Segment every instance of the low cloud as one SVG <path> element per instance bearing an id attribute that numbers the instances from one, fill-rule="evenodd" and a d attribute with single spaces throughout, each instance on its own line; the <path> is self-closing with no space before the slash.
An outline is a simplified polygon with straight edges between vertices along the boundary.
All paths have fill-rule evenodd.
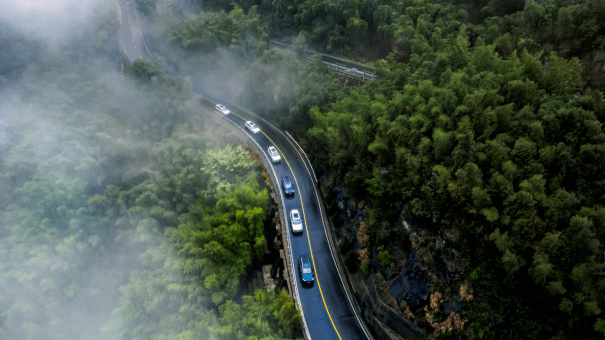
<path id="1" fill-rule="evenodd" d="M 3 0 L 0 13 L 0 21 L 4 21 L 34 37 L 48 42 L 51 46 L 55 46 L 80 33 L 84 28 L 86 23 L 94 9 L 100 6 L 111 6 L 111 3 L 116 1 L 102 0 Z"/>

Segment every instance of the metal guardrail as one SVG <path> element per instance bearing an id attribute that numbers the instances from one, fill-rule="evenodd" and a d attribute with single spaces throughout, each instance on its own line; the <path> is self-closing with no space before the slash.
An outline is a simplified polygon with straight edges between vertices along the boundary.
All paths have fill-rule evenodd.
<path id="1" fill-rule="evenodd" d="M 287 267 L 292 280 L 290 280 L 292 285 L 291 289 L 294 300 L 297 307 L 300 311 L 302 321 L 304 326 L 305 338 L 307 340 L 312 340 L 311 336 L 308 329 L 306 320 L 300 299 L 300 296 L 298 290 L 298 279 L 295 273 L 295 267 L 294 263 L 289 231 L 287 227 L 288 223 L 288 218 L 285 209 L 285 200 L 283 195 L 283 191 L 280 187 L 279 181 L 272 164 L 268 159 L 266 153 L 262 152 L 262 148 L 254 138 L 250 138 L 256 145 L 261 154 L 266 156 L 262 159 L 267 161 L 271 170 L 272 177 L 274 178 L 275 183 L 278 183 L 277 191 L 279 191 L 280 199 L 280 213 L 283 213 L 285 223 L 282 224 L 282 235 L 285 235 L 288 252 L 289 265 Z M 229 122 L 237 128 L 244 132 L 248 136 L 249 136 L 245 130 L 234 122 L 218 112 L 214 111 L 212 107 L 208 107 L 209 110 L 213 111 L 218 115 Z"/>
<path id="2" fill-rule="evenodd" d="M 360 78 L 363 80 L 373 80 L 376 76 L 377 75 L 369 73 L 362 71 L 361 71 L 355 68 L 349 68 L 336 64 L 327 62 L 323 61 L 328 67 L 330 69 L 337 72 L 349 75 L 355 77 Z"/>
<path id="3" fill-rule="evenodd" d="M 354 290 L 345 268 L 342 258 L 337 252 L 337 244 L 333 226 L 327 218 L 327 211 L 324 203 L 325 199 L 319 187 L 319 183 L 311 163 L 308 157 L 304 151 L 296 141 L 287 131 L 283 132 L 265 119 L 250 111 L 236 104 L 223 100 L 223 103 L 236 108 L 257 117 L 269 126 L 276 132 L 282 135 L 299 153 L 303 155 L 302 160 L 309 173 L 313 174 L 314 185 L 316 197 L 321 211 L 325 226 L 324 230 L 332 256 L 340 278 L 343 283 L 348 301 L 355 315 L 357 322 L 368 340 L 375 340 L 363 318 L 359 304 L 354 294 Z M 288 245 L 288 253 L 290 261 L 290 273 L 293 278 L 293 284 L 295 301 L 301 312 L 302 319 L 305 326 L 305 332 L 306 339 L 311 339 L 306 323 L 299 296 L 297 282 L 297 277 L 295 274 L 293 256 L 290 244 L 290 234 L 287 228 L 285 228 Z M 282 200 L 282 207 L 285 207 L 283 195 L 283 190 L 280 190 L 280 197 Z M 284 218 L 287 226 L 288 218 L 286 212 L 284 212 Z M 239 128 L 244 129 L 227 119 Z M 280 183 L 276 177 L 276 183 Z M 271 170 L 274 171 L 272 165 Z M 272 176 L 276 176 L 274 172 Z"/>
<path id="4" fill-rule="evenodd" d="M 335 237 L 333 229 L 329 221 L 328 224 L 330 231 L 330 236 L 325 229 L 328 241 L 339 276 L 342 282 L 347 284 L 345 288 L 347 297 L 357 319 L 358 323 L 369 340 L 374 340 L 365 323 L 361 316 L 361 310 L 355 297 L 349 294 L 354 291 L 345 270 L 344 277 L 340 269 L 339 264 L 344 268 L 341 257 L 336 254 L 332 245 L 335 241 Z M 305 339 L 312 340 L 308 329 L 298 290 L 298 277 L 294 274 L 295 270 L 289 232 L 287 226 L 288 221 L 286 212 L 283 210 L 284 218 L 286 224 L 282 226 L 288 246 L 289 269 L 293 290 L 294 300 L 301 314 L 301 318 L 304 325 Z M 231 103 L 231 105 L 235 106 L 261 119 L 289 141 L 292 139 L 304 156 L 303 163 L 308 164 L 313 175 L 316 196 L 318 189 L 322 199 L 317 198 L 322 214 L 322 218 L 326 221 L 325 214 L 326 210 L 323 204 L 323 195 L 319 189 L 319 183 L 307 155 L 286 130 L 287 137 L 282 131 L 266 120 L 250 111 L 238 105 Z M 330 63 L 326 63 L 330 67 L 344 71 L 347 69 L 350 74 L 357 77 L 361 74 L 363 80 L 366 74 L 373 77 L 369 80 L 374 79 L 375 75 L 354 69 L 349 69 L 340 65 Z M 269 162 L 272 174 L 279 187 L 280 182 L 271 163 Z M 282 190 L 277 190 L 280 192 L 281 210 L 285 209 L 285 202 Z M 151 56 L 165 69 L 167 69 L 159 62 L 148 48 L 144 37 L 143 43 Z M 242 128 L 229 119 L 221 115 L 223 119 L 225 119 L 241 130 L 245 132 Z M 259 144 L 252 138 L 259 150 L 262 150 Z M 143 30 L 143 38 L 146 34 Z M 212 107 L 208 109 L 212 110 Z"/>
<path id="5" fill-rule="evenodd" d="M 352 68 L 348 67 L 338 64 L 325 61 L 321 60 L 326 64 L 330 70 L 340 73 L 359 78 L 365 81 L 370 81 L 376 78 L 375 74 L 363 71 L 356 68 Z M 270 43 L 282 49 L 287 49 L 292 47 L 289 45 L 273 41 L 270 41 Z M 308 62 L 312 62 L 313 58 L 310 54 L 315 54 L 319 52 L 309 51 L 311 50 L 304 50 L 307 55 L 306 59 Z M 330 58 L 337 59 L 337 58 L 330 56 Z M 325 57 L 326 55 L 321 54 Z"/>
<path id="6" fill-rule="evenodd" d="M 325 228 L 324 229 L 332 255 L 333 260 L 337 269 L 340 278 L 343 283 L 346 293 L 347 298 L 358 322 L 367 339 L 374 340 L 372 335 L 362 316 L 361 308 L 354 294 L 355 291 L 349 278 L 341 256 L 337 252 L 338 247 L 337 246 L 336 237 L 333 226 L 327 217 L 327 210 L 325 206 L 325 198 L 319 186 L 319 183 L 315 174 L 311 163 L 303 149 L 299 145 L 286 130 L 288 143 L 289 141 L 293 147 L 295 143 L 300 153 L 304 155 L 303 161 L 308 172 L 312 172 L 315 180 L 314 187 Z M 317 195 L 318 191 L 321 196 L 321 200 Z"/>
<path id="7" fill-rule="evenodd" d="M 296 146 L 302 153 L 306 159 L 307 162 L 311 168 L 311 172 L 313 176 L 315 183 L 318 183 L 318 180 L 316 176 L 315 172 L 307 155 L 304 151 L 296 141 L 288 132 L 286 129 L 285 132 L 290 139 L 291 140 L 296 144 Z"/>

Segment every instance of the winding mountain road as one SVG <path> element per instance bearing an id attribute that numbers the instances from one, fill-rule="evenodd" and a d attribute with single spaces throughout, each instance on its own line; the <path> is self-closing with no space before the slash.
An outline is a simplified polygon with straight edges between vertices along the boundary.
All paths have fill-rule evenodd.
<path id="1" fill-rule="evenodd" d="M 303 314 L 305 338 L 318 340 L 331 339 L 345 340 L 372 339 L 371 335 L 354 306 L 354 299 L 345 288 L 342 275 L 333 256 L 335 252 L 329 241 L 319 194 L 314 183 L 312 170 L 307 167 L 296 146 L 290 142 L 284 133 L 253 113 L 221 99 L 211 98 L 206 94 L 207 99 L 225 104 L 232 113 L 226 116 L 215 110 L 212 102 L 208 101 L 207 106 L 201 109 L 202 113 L 220 115 L 247 133 L 262 154 L 268 158 L 275 186 L 279 190 L 281 215 L 285 217 L 288 233 L 285 246 L 291 265 L 289 269 L 295 292 L 292 293 L 301 309 Z M 130 62 L 147 57 L 148 50 L 145 45 L 135 9 L 127 0 L 118 0 L 121 24 L 120 35 L 120 48 Z M 307 255 L 311 259 L 315 274 L 315 282 L 311 285 L 303 285 L 299 278 L 297 264 L 297 257 Z M 304 229 L 302 234 L 292 233 L 288 216 L 291 209 L 297 209 L 302 213 Z M 295 190 L 295 197 L 285 197 L 281 188 L 281 180 L 283 176 L 289 176 L 293 183 Z M 269 146 L 276 146 L 282 157 L 281 163 L 271 163 L 267 150 Z M 251 134 L 244 125 L 247 120 L 253 120 L 262 131 L 258 134 Z"/>

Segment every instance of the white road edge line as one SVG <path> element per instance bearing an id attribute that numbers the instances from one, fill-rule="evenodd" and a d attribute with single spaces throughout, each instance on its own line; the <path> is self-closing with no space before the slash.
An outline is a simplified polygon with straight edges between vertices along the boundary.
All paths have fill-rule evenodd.
<path id="1" fill-rule="evenodd" d="M 373 339 L 372 335 L 369 335 L 364 324 L 353 305 L 352 297 L 348 293 L 345 287 L 345 294 L 349 302 L 351 308 L 356 317 L 359 324 L 367 339 Z M 322 217 L 321 219 L 324 231 L 332 254 L 334 253 L 331 243 L 329 240 L 329 236 L 327 233 L 327 229 L 324 222 L 323 215 L 324 211 L 322 208 L 321 202 L 314 184 L 313 186 L 313 190 L 316 196 L 320 210 L 322 211 Z M 345 283 L 341 272 L 334 256 L 330 256 L 333 260 L 339 275 L 339 277 L 344 288 Z M 311 175 L 310 171 L 305 162 L 303 162 L 307 171 Z M 305 154 L 301 147 L 300 149 L 307 158 L 306 153 Z M 289 144 L 295 147 L 292 143 L 288 140 Z M 308 165 L 311 165 L 310 160 Z M 292 140 L 296 141 L 292 137 Z M 315 183 L 319 184 L 318 182 Z"/>
<path id="2" fill-rule="evenodd" d="M 119 23 L 120 21 L 120 28 L 121 34 L 120 39 L 122 44 L 121 45 L 128 60 L 132 63 L 132 61 L 128 55 L 128 54 L 125 47 L 124 36 L 122 21 L 122 17 L 121 6 L 120 0 L 118 0 L 117 4 L 118 4 L 117 8 Z"/>
<path id="3" fill-rule="evenodd" d="M 362 329 L 367 339 L 374 339 L 369 333 L 364 322 L 359 315 L 354 307 L 353 303 L 345 287 L 345 295 L 347 295 L 347 299 L 349 300 L 349 304 L 355 315 L 358 323 Z M 276 131 L 278 132 L 294 147 L 285 134 L 281 130 L 277 128 L 271 123 L 267 121 L 263 118 L 252 112 L 236 104 L 235 105 L 231 104 L 234 106 L 244 110 L 244 111 L 257 117 L 270 126 Z M 332 255 L 333 261 L 334 261 L 342 284 L 344 289 L 345 283 L 343 279 L 342 274 L 336 265 L 336 261 Z M 314 190 L 321 210 L 321 205 L 314 185 Z M 322 223 L 324 227 L 324 232 L 326 233 L 326 237 L 328 236 L 325 225 L 323 222 L 323 215 L 322 217 Z M 328 238 L 328 243 L 333 254 L 333 250 L 330 243 Z M 305 167 L 308 173 L 310 171 L 305 163 Z M 305 324 L 305 330 L 306 328 L 306 322 Z"/>
<path id="4" fill-rule="evenodd" d="M 306 320 L 300 299 L 298 289 L 298 280 L 294 272 L 294 264 L 292 250 L 292 246 L 290 240 L 290 233 L 288 229 L 287 221 L 287 213 L 285 210 L 285 201 L 283 196 L 283 192 L 279 189 L 281 204 L 281 208 L 284 212 L 284 214 L 286 221 L 285 230 L 286 228 L 286 236 L 288 244 L 288 250 L 290 261 L 290 274 L 293 279 L 293 283 L 295 299 L 297 305 L 300 310 L 304 327 L 305 332 L 309 340 L 312 340 L 307 325 Z M 275 172 L 272 162 L 268 158 L 262 148 L 254 138 L 244 129 L 231 120 L 224 116 L 213 110 L 211 110 L 218 115 L 225 119 L 238 128 L 246 133 L 258 147 L 265 156 L 269 162 L 273 175 L 277 182 L 280 187 L 280 183 Z"/>
<path id="5" fill-rule="evenodd" d="M 285 210 L 285 202 L 282 191 L 279 189 L 280 195 L 281 205 L 283 210 L 286 221 L 286 225 L 285 227 L 287 240 L 289 247 L 290 267 L 290 273 L 293 280 L 293 285 L 295 292 L 294 292 L 296 304 L 297 304 L 300 310 L 304 327 L 305 332 L 309 340 L 312 340 L 307 325 L 306 320 L 302 306 L 299 296 L 298 289 L 298 281 L 296 276 L 294 272 L 294 264 L 292 252 L 292 246 L 290 240 L 290 235 L 287 224 L 287 213 Z M 258 146 L 259 150 L 263 151 L 259 144 L 242 128 L 234 122 L 224 116 L 219 114 L 223 118 L 245 132 L 254 142 Z M 272 162 L 269 159 L 269 163 L 275 179 L 280 187 L 279 180 L 276 175 Z M 283 133 L 272 124 L 268 122 L 261 117 L 257 116 L 256 114 L 252 113 L 254 115 L 258 117 L 271 126 L 275 130 L 279 132 L 283 135 Z M 143 43 L 150 54 L 155 58 L 148 48 L 146 43 L 143 38 Z M 247 113 L 251 111 L 246 110 Z M 215 111 L 211 110 L 217 114 Z M 138 16 L 137 21 L 138 23 Z M 136 16 L 136 10 L 135 13 Z"/>

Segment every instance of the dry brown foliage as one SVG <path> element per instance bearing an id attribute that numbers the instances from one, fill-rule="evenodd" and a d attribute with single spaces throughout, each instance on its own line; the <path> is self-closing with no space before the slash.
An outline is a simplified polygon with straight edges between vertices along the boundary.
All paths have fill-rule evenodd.
<path id="1" fill-rule="evenodd" d="M 264 179 L 265 184 L 269 186 L 273 185 L 272 184 L 270 175 L 267 173 L 265 169 L 262 170 L 261 175 Z"/>
<path id="2" fill-rule="evenodd" d="M 427 265 L 423 270 L 429 269 L 426 267 L 432 265 L 434 262 L 433 256 L 433 252 L 427 247 L 422 247 L 418 250 L 417 254 L 417 258 L 419 258 L 423 263 Z"/>
<path id="3" fill-rule="evenodd" d="M 359 227 L 358 234 L 358 240 L 362 248 L 365 248 L 366 245 L 369 241 L 369 236 L 367 233 L 367 226 L 365 222 L 361 222 Z"/>
<path id="4" fill-rule="evenodd" d="M 408 307 L 407 306 L 403 313 L 405 317 L 409 320 L 415 319 L 415 315 L 412 313 Z"/>
<path id="5" fill-rule="evenodd" d="M 461 318 L 459 314 L 452 312 L 443 322 L 439 323 L 435 323 L 433 317 L 429 313 L 431 320 L 427 315 L 427 320 L 432 327 L 435 328 L 433 336 L 438 337 L 442 334 L 450 331 L 463 329 L 464 325 L 468 320 Z"/>
<path id="6" fill-rule="evenodd" d="M 389 283 L 387 281 L 383 281 L 382 284 L 383 288 L 382 293 L 383 298 L 396 310 L 398 310 L 398 307 L 397 302 L 390 294 L 388 290 Z"/>
<path id="7" fill-rule="evenodd" d="M 429 324 L 435 329 L 433 336 L 438 337 L 442 334 L 449 331 L 462 329 L 464 325 L 468 320 L 461 318 L 459 314 L 453 312 L 442 322 L 436 322 L 435 319 L 434 314 L 439 311 L 439 307 L 443 300 L 441 293 L 436 292 L 431 295 L 430 300 L 430 310 L 429 306 L 425 306 L 424 310 L 426 319 Z"/>
<path id="8" fill-rule="evenodd" d="M 434 292 L 430 297 L 430 308 L 434 311 L 439 309 L 439 305 L 443 302 L 442 294 L 439 292 Z"/>
<path id="9" fill-rule="evenodd" d="M 411 311 L 405 300 L 402 300 L 399 307 L 402 312 L 406 318 L 410 320 L 415 318 L 415 316 Z"/>
<path id="10" fill-rule="evenodd" d="M 460 234 L 459 230 L 457 229 L 451 228 L 453 229 L 448 229 L 444 230 L 444 234 L 445 238 L 453 242 L 457 242 L 459 238 Z"/>
<path id="11" fill-rule="evenodd" d="M 364 260 L 369 260 L 368 252 L 367 248 L 364 248 L 359 250 L 359 260 L 363 261 Z"/>
<path id="12" fill-rule="evenodd" d="M 468 284 L 464 283 L 460 288 L 460 295 L 462 299 L 462 300 L 471 301 L 473 298 L 472 291 L 469 287 Z"/>

